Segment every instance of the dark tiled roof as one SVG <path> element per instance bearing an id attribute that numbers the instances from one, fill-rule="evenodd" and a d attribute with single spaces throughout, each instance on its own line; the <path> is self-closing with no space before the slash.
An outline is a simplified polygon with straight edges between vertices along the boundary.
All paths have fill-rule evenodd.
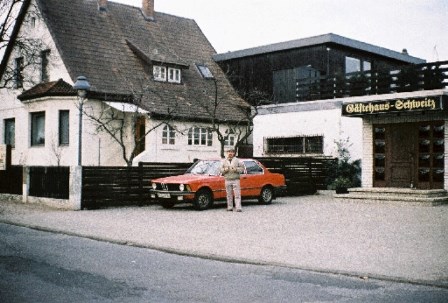
<path id="1" fill-rule="evenodd" d="M 57 81 L 49 82 L 39 84 L 30 89 L 25 91 L 17 97 L 19 100 L 24 101 L 41 97 L 46 96 L 76 96 L 77 94 L 76 90 L 73 89 L 71 85 L 61 79 Z"/>
<path id="2" fill-rule="evenodd" d="M 316 45 L 332 43 L 353 48 L 356 49 L 365 51 L 405 62 L 417 64 L 426 62 L 425 60 L 381 47 L 373 45 L 341 36 L 332 33 L 317 36 L 294 40 L 267 45 L 241 50 L 214 55 L 214 59 L 217 61 L 222 61 L 244 57 L 270 53 L 290 49 L 306 47 Z"/>
<path id="3" fill-rule="evenodd" d="M 243 115 L 232 110 L 232 106 L 248 106 L 233 89 L 222 71 L 212 57 L 216 52 L 202 32 L 194 20 L 157 12 L 155 12 L 155 22 L 145 20 L 139 8 L 108 1 L 106 12 L 98 11 L 97 0 L 38 0 L 38 4 L 64 62 L 73 81 L 80 75 L 86 76 L 91 85 L 93 93 L 98 96 L 124 96 L 145 89 L 142 107 L 154 114 L 162 115 L 167 113 L 168 109 L 174 110 L 177 116 L 186 118 L 191 117 L 207 117 L 207 111 L 214 107 L 215 97 L 215 81 L 203 79 L 197 70 L 195 64 L 199 63 L 207 65 L 215 77 L 218 88 L 220 119 L 239 120 Z M 161 62 L 175 65 L 182 69 L 182 84 L 175 84 L 152 81 L 152 70 L 148 62 Z"/>

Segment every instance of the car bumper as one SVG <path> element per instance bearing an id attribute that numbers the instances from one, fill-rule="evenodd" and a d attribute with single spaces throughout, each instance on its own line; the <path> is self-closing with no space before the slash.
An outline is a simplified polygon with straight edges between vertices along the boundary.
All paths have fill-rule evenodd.
<path id="1" fill-rule="evenodd" d="M 168 191 L 154 190 L 150 190 L 151 199 L 162 201 L 166 200 L 167 201 L 181 202 L 186 201 L 190 201 L 194 199 L 195 193 L 196 192 L 186 191 Z"/>

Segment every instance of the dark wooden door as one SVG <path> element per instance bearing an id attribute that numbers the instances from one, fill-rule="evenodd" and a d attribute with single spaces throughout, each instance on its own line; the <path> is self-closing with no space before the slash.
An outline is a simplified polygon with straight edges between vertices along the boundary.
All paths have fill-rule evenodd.
<path id="1" fill-rule="evenodd" d="M 393 187 L 408 188 L 415 185 L 416 179 L 416 173 L 418 146 L 417 147 L 418 137 L 418 130 L 416 124 L 407 123 L 405 124 L 392 124 L 388 125 L 388 132 L 386 135 L 386 143 L 387 147 L 386 158 L 390 160 L 386 166 L 386 187 Z"/>

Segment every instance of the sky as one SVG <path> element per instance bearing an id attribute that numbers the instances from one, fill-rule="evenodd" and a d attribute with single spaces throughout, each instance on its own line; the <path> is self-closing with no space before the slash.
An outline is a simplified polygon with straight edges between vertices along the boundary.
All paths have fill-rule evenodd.
<path id="1" fill-rule="evenodd" d="M 194 19 L 217 52 L 221 53 L 314 36 L 323 34 L 332 33 L 378 46 L 401 52 L 405 47 L 410 55 L 427 60 L 428 62 L 448 60 L 448 0 L 155 0 L 155 11 Z M 141 7 L 141 0 L 109 0 Z"/>

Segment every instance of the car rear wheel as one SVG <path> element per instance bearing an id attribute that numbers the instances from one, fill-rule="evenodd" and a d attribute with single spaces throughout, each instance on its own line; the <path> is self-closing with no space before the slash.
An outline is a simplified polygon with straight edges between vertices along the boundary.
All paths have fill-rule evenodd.
<path id="1" fill-rule="evenodd" d="M 213 205 L 213 200 L 212 193 L 208 190 L 204 189 L 197 191 L 193 205 L 194 203 L 194 208 L 197 210 L 205 210 L 209 208 Z"/>
<path id="2" fill-rule="evenodd" d="M 170 208 L 174 207 L 175 203 L 171 201 L 164 201 L 162 202 L 161 203 L 162 207 L 166 209 L 170 209 Z"/>
<path id="3" fill-rule="evenodd" d="M 260 194 L 259 201 L 262 204 L 271 204 L 272 200 L 273 200 L 274 194 L 272 187 L 268 186 L 264 186 L 266 187 L 263 187 Z"/>

